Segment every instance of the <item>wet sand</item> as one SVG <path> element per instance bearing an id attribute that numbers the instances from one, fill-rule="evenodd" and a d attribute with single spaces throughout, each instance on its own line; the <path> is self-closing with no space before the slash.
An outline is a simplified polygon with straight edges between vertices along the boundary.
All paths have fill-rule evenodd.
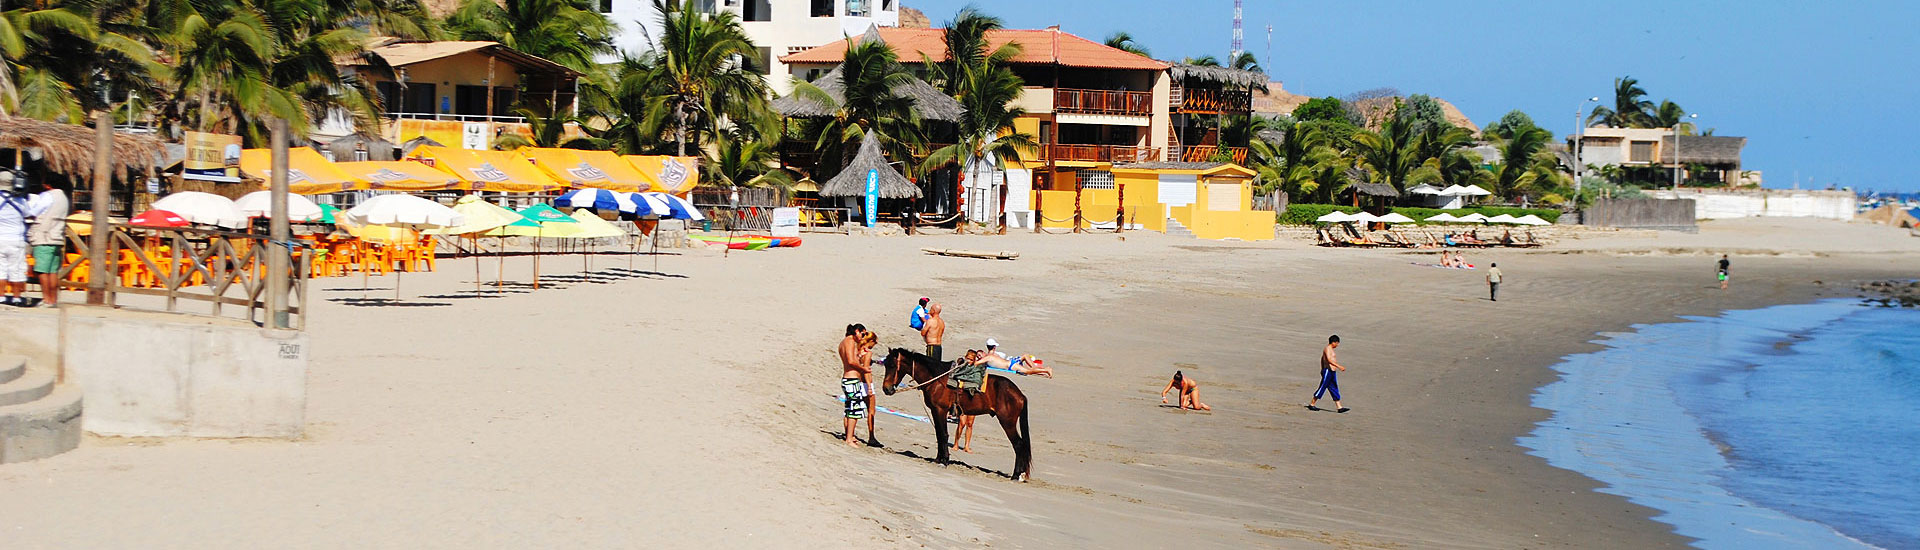
<path id="1" fill-rule="evenodd" d="M 811 235 L 800 249 L 734 253 L 695 249 L 627 270 L 625 258 L 595 258 L 596 276 L 579 279 L 580 258 L 542 261 L 552 287 L 472 299 L 469 260 L 442 260 L 439 273 L 405 275 L 403 307 L 361 303 L 358 278 L 324 279 L 315 298 L 308 438 L 295 442 L 89 439 L 73 454 L 0 468 L 0 530 L 21 547 L 103 546 L 608 546 L 945 547 L 977 543 L 1010 548 L 1088 547 L 1487 548 L 1680 546 L 1686 543 L 1622 498 L 1592 492 L 1594 481 L 1546 465 L 1513 442 L 1545 414 L 1527 404 L 1560 356 L 1590 350 L 1594 333 L 1689 315 L 1852 294 L 1849 281 L 1913 276 L 1920 242 L 1894 230 L 1828 222 L 1742 220 L 1707 224 L 1699 235 L 1596 232 L 1541 250 L 1468 251 L 1473 263 L 1499 262 L 1509 278 L 1498 303 L 1485 300 L 1483 273 L 1415 266 L 1432 257 L 1406 251 L 1321 249 L 1299 241 L 1219 244 L 1150 234 L 877 238 Z M 833 347 L 847 322 L 876 328 L 883 346 L 921 347 L 905 316 L 919 294 L 947 303 L 950 356 L 993 336 L 1009 351 L 1046 357 L 1057 378 L 1015 380 L 1034 402 L 1035 482 L 1008 482 L 1012 456 L 996 421 L 981 419 L 972 452 L 945 469 L 933 464 L 930 426 L 885 414 L 879 420 L 883 450 L 840 445 Z M 1304 410 L 1317 378 L 1314 354 L 1332 333 L 1341 334 L 1347 414 Z M 1157 394 L 1175 368 L 1197 378 L 1211 414 L 1160 407 Z M 984 261 L 921 255 L 919 247 L 1018 250 L 1019 261 Z M 1733 290 L 1717 290 L 1709 252 L 1736 249 Z M 881 405 L 925 415 L 917 393 L 882 397 Z M 512 258 L 507 276 L 526 281 L 527 259 Z"/>

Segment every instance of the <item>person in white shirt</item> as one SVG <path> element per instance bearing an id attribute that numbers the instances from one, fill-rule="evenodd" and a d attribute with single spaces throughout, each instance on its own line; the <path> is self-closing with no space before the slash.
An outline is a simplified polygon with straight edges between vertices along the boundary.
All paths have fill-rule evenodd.
<path id="1" fill-rule="evenodd" d="M 33 271 L 41 287 L 42 299 L 38 307 L 48 308 L 57 307 L 59 288 L 59 273 L 64 258 L 65 230 L 65 221 L 69 214 L 70 204 L 65 192 L 56 186 L 41 183 L 43 190 L 34 196 L 30 203 L 29 213 L 35 219 L 27 235 L 34 261 Z"/>

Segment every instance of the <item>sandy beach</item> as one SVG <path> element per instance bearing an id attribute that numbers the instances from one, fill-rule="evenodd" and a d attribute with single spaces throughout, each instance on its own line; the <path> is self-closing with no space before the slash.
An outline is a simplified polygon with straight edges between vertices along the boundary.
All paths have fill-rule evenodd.
<path id="1" fill-rule="evenodd" d="M 508 292 L 476 299 L 472 259 L 441 259 L 437 273 L 405 274 L 399 303 L 361 299 L 391 297 L 394 277 L 319 279 L 314 301 L 307 437 L 297 441 L 88 438 L 76 452 L 0 468 L 0 538 L 8 548 L 121 547 L 957 547 L 1455 548 L 1680 547 L 1688 542 L 1623 498 L 1594 492 L 1595 481 L 1550 466 L 1514 443 L 1546 414 L 1528 403 L 1560 357 L 1593 349 L 1595 334 L 1693 315 L 1853 295 L 1856 281 L 1915 277 L 1920 241 L 1897 229 L 1814 220 L 1752 219 L 1702 223 L 1699 234 L 1581 231 L 1540 250 L 1467 251 L 1472 263 L 1498 262 L 1507 277 L 1498 303 L 1486 300 L 1483 272 L 1426 267 L 1431 251 L 1324 249 L 1296 239 L 1257 243 L 1199 241 L 1151 234 L 865 237 L 808 234 L 802 248 L 751 252 L 680 250 L 654 257 L 596 256 L 586 276 L 579 256 L 543 259 L 543 289 L 529 289 L 530 257 L 507 258 Z M 1041 355 L 1058 377 L 1015 379 L 1033 403 L 1034 482 L 1007 481 L 1013 456 L 996 422 L 981 420 L 972 451 L 945 469 L 934 464 L 931 426 L 894 415 L 879 416 L 880 449 L 841 445 L 834 348 L 846 323 L 866 323 L 887 347 L 921 348 L 905 317 L 920 295 L 946 304 L 949 356 L 996 337 L 1007 352 Z M 1304 410 L 1317 379 L 1316 354 L 1330 333 L 1341 335 L 1347 414 Z M 1210 413 L 1161 408 L 1156 395 L 1176 368 L 1198 380 Z M 924 256 L 922 246 L 1019 251 L 1015 262 Z M 1713 259 L 1733 253 L 1733 288 L 1721 292 L 1713 280 Z M 881 405 L 924 416 L 918 392 L 881 397 Z M 484 258 L 481 273 L 491 282 L 496 260 Z"/>

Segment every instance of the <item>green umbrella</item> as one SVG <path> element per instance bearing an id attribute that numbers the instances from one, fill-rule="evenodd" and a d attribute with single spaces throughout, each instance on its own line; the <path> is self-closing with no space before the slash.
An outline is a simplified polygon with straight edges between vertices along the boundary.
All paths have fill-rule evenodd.
<path id="1" fill-rule="evenodd" d="M 322 213 L 321 217 L 317 221 L 318 223 L 331 224 L 336 223 L 336 215 L 341 209 L 329 204 L 320 204 L 319 206 Z"/>
<path id="2" fill-rule="evenodd" d="M 577 220 L 545 203 L 537 203 L 517 211 L 528 221 L 534 222 L 531 227 L 518 222 L 493 230 L 487 234 L 498 236 L 506 235 L 523 236 L 530 236 L 535 238 L 534 276 L 533 285 L 536 290 L 540 287 L 538 274 L 540 255 L 538 239 L 542 237 L 548 227 L 553 224 L 577 224 Z"/>

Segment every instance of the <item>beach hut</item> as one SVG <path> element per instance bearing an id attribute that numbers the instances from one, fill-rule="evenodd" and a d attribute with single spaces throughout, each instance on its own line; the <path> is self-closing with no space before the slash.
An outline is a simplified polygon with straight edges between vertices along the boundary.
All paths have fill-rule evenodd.
<path id="1" fill-rule="evenodd" d="M 820 188 L 821 197 L 844 197 L 870 220 L 877 219 L 880 199 L 892 201 L 918 198 L 922 196 L 921 189 L 888 164 L 874 132 L 869 130 L 864 137 L 857 153 L 849 164 Z M 858 197 L 867 197 L 865 201 L 853 200 Z M 873 193 L 869 194 L 870 185 Z"/>

